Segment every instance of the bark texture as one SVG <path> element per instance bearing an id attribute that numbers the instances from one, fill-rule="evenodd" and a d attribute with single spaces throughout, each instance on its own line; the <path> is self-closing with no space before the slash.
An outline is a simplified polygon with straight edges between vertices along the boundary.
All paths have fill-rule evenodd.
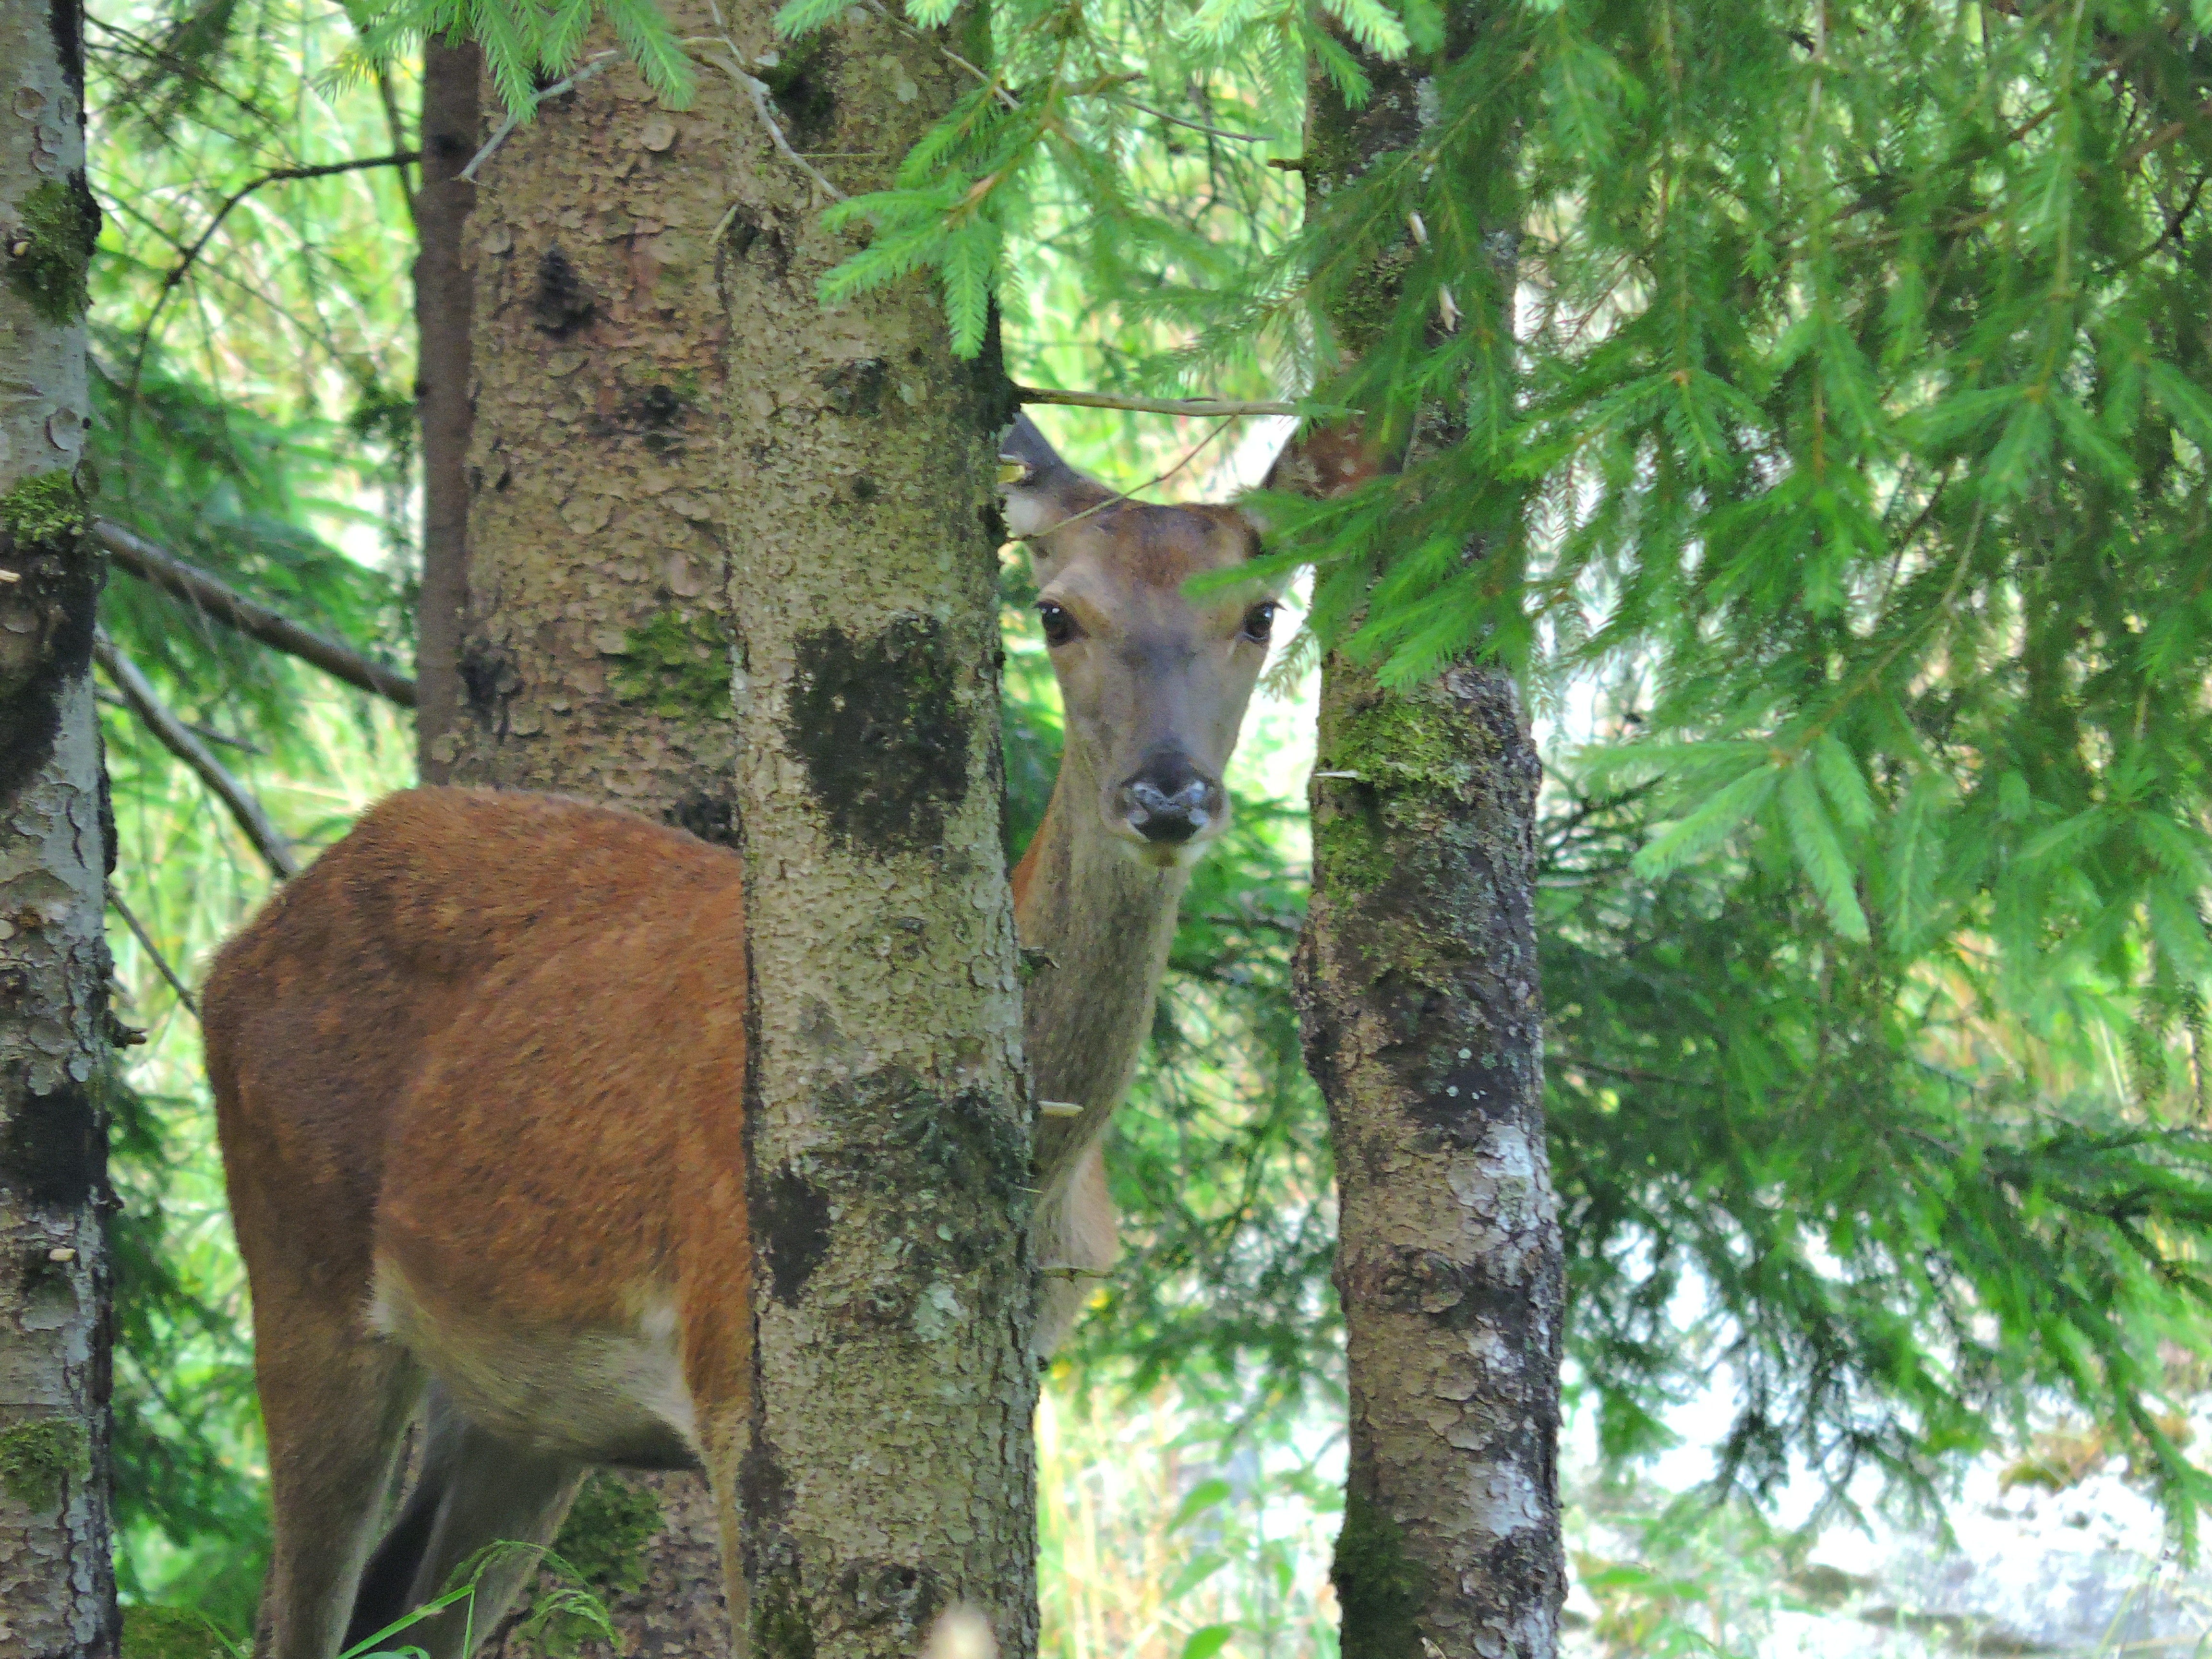
<path id="1" fill-rule="evenodd" d="M 110 1282 L 106 1246 L 106 998 L 110 967 L 102 930 L 107 835 L 89 658 L 100 570 L 76 477 L 88 410 L 85 356 L 86 273 L 100 217 L 84 179 L 81 15 L 66 0 L 0 0 L 0 1659 L 110 1655 L 118 1639 L 109 1528 Z"/>
<path id="2" fill-rule="evenodd" d="M 721 260 L 730 335 L 729 478 L 739 659 L 739 794 L 751 968 L 747 1121 L 756 1259 L 755 1407 L 741 1503 L 755 1659 L 847 1659 L 915 1653 L 937 1610 L 965 1601 L 992 1620 L 1001 1655 L 1024 1659 L 1036 1647 L 1031 1253 L 1027 1240 L 1030 1148 L 1012 901 L 998 834 L 1002 793 L 994 583 L 996 438 L 1015 412 L 996 355 L 959 363 L 933 297 L 916 281 L 824 314 L 816 281 L 859 243 L 820 228 L 801 177 L 757 144 Z M 849 192 L 884 186 L 908 146 L 963 88 L 934 44 L 859 9 L 777 68 L 793 141 Z M 769 3 L 744 7 L 736 42 L 755 60 L 771 46 Z"/>
<path id="3" fill-rule="evenodd" d="M 420 137 L 423 182 L 415 206 L 420 249 L 415 270 L 418 349 L 417 397 L 424 470 L 422 568 L 417 599 L 417 769 L 424 782 L 449 781 L 445 738 L 456 719 L 459 697 L 459 661 L 462 621 L 467 597 L 468 460 L 473 291 L 465 241 L 476 185 L 459 176 L 481 144 L 480 49 L 474 42 L 451 47 L 434 39 L 425 44 Z"/>
<path id="4" fill-rule="evenodd" d="M 1541 1112 L 1540 1015 L 1532 906 L 1536 757 L 1510 678 L 1489 671 L 1458 668 L 1416 691 L 1389 692 L 1339 659 L 1325 673 L 1317 771 L 1356 773 L 1314 783 L 1315 885 L 1297 979 L 1308 1063 L 1328 1101 L 1340 1188 L 1337 1285 L 1347 1321 L 1351 1432 L 1346 1514 L 1334 1568 L 1347 1659 L 1539 1659 L 1554 1653 L 1564 1582 L 1556 1480 L 1563 1261 Z"/>
<path id="5" fill-rule="evenodd" d="M 709 238 L 735 191 L 736 149 L 752 115 L 727 81 L 702 74 L 699 100 L 685 112 L 665 111 L 626 62 L 546 102 L 481 168 L 465 240 L 474 287 L 465 622 L 458 653 L 460 710 L 450 731 L 427 744 L 427 761 L 457 781 L 571 793 L 629 808 L 727 845 L 731 838 L 731 727 L 725 518 L 715 454 L 723 400 L 722 329 Z M 676 5 L 670 20 L 680 35 L 713 32 L 708 7 Z"/>
<path id="6" fill-rule="evenodd" d="M 434 492 L 442 446 L 465 442 L 465 524 L 442 516 L 434 495 L 426 513 L 421 749 L 426 780 L 554 791 L 620 806 L 730 845 L 733 781 L 725 495 L 718 462 L 723 410 L 722 316 L 708 238 L 729 203 L 754 118 L 727 81 L 702 74 L 699 98 L 688 111 L 666 111 L 626 63 L 553 100 L 441 202 L 429 181 L 467 165 L 501 107 L 469 50 L 427 66 L 422 272 L 470 306 L 461 327 L 422 290 L 426 467 Z M 731 1647 L 715 1506 L 698 1475 L 628 1474 L 595 1477 L 561 1543 L 599 1569 L 625 1659 L 717 1659 Z M 457 605 L 448 726 L 434 728 L 433 579 Z M 680 35 L 711 31 L 711 9 L 702 3 L 671 8 Z M 450 405 L 452 350 L 467 353 L 466 395 Z"/>
<path id="7" fill-rule="evenodd" d="M 1346 1318 L 1351 1408 L 1346 1505 L 1333 1568 L 1346 1659 L 1549 1659 L 1556 1651 L 1565 1577 L 1556 1470 L 1565 1267 L 1542 1112 L 1540 1000 L 1534 930 L 1534 811 L 1540 768 L 1512 680 L 1498 671 L 1463 665 L 1416 690 L 1392 690 L 1334 653 L 1325 660 L 1313 798 L 1314 891 L 1296 972 L 1308 1064 L 1328 1100 L 1336 1150 L 1340 1222 L 1335 1280 Z M 1374 89 L 1355 111 L 1324 76 L 1312 78 L 1306 143 L 1309 189 L 1324 193 L 1422 137 L 1425 64 L 1361 58 Z M 1381 258 L 1330 318 L 1341 348 L 1357 355 L 1395 305 L 1403 246 Z M 1481 23 L 1485 8 L 1463 3 L 1448 10 L 1448 53 Z M 1438 441 L 1450 416 L 1441 408 L 1425 417 L 1415 443 Z M 1510 313 L 1468 319 L 1465 326 L 1510 328 Z"/>

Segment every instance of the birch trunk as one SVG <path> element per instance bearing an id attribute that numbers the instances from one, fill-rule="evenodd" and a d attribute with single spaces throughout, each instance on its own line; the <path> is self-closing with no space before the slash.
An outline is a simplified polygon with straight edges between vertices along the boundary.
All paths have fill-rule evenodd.
<path id="1" fill-rule="evenodd" d="M 103 1223 L 109 1196 L 100 1082 L 105 1073 L 108 957 L 102 929 L 108 833 L 89 659 L 100 572 L 76 478 L 89 409 L 85 355 L 86 273 L 100 218 L 84 178 L 81 15 L 67 0 L 0 0 L 0 1659 L 112 1655 L 118 1642 L 109 1526 L 110 1282 Z"/>
<path id="2" fill-rule="evenodd" d="M 751 116 L 728 83 L 706 76 L 690 110 L 665 111 L 629 65 L 608 68 L 553 100 L 441 202 L 430 181 L 466 166 L 502 112 L 495 90 L 476 84 L 474 47 L 432 61 L 426 85 L 422 288 L 427 503 L 421 769 L 428 781 L 554 791 L 623 807 L 726 844 L 732 841 L 732 758 L 726 518 L 718 459 L 723 406 L 721 313 L 708 238 L 730 200 Z M 597 1575 L 626 1659 L 719 1659 L 730 1647 L 714 1506 L 697 1475 L 623 1474 L 593 1478 L 559 1543 Z M 679 34 L 711 28 L 708 6 L 672 7 Z M 461 511 L 441 510 L 440 477 L 461 492 Z M 469 367 L 462 397 L 453 400 L 454 359 Z M 441 649 L 451 677 L 438 687 Z"/>
<path id="3" fill-rule="evenodd" d="M 964 1601 L 991 1620 L 1001 1655 L 1026 1659 L 1036 1645 L 1029 1123 L 1012 901 L 999 839 L 1002 792 L 994 581 L 996 439 L 1015 413 L 997 357 L 956 362 L 934 297 L 915 281 L 824 314 L 816 281 L 859 243 L 822 230 L 799 173 L 763 157 L 734 222 L 723 266 L 732 390 L 727 487 L 746 507 L 732 542 L 741 684 L 739 789 L 751 968 L 747 1115 L 755 1248 L 756 1392 L 741 1505 L 754 1659 L 907 1659 L 939 1609 Z M 963 88 L 935 44 L 858 8 L 836 29 L 789 56 L 807 94 L 783 96 L 836 185 L 851 193 L 887 186 L 899 156 Z M 770 4 L 748 6 L 737 43 L 755 57 L 769 46 Z"/>
<path id="4" fill-rule="evenodd" d="M 1395 691 L 1334 653 L 1324 662 L 1313 799 L 1314 891 L 1296 972 L 1308 1063 L 1329 1104 L 1340 1199 L 1337 1283 L 1348 1330 L 1350 1432 L 1346 1511 L 1333 1569 L 1348 1659 L 1551 1659 L 1565 1583 L 1555 1468 L 1565 1272 L 1542 1111 L 1540 1004 L 1534 932 L 1534 811 L 1540 768 L 1512 680 L 1495 669 L 1460 665 L 1430 684 Z M 1362 108 L 1350 109 L 1325 76 L 1313 77 L 1306 143 L 1309 189 L 1322 194 L 1421 137 L 1424 66 L 1362 59 L 1374 88 Z M 1332 320 L 1346 351 L 1363 348 L 1361 319 L 1385 317 L 1396 300 L 1395 265 L 1386 257 Z M 1448 18 L 1455 40 L 1480 24 L 1480 8 L 1462 4 Z M 1464 325 L 1510 329 L 1510 270 L 1504 313 Z"/>

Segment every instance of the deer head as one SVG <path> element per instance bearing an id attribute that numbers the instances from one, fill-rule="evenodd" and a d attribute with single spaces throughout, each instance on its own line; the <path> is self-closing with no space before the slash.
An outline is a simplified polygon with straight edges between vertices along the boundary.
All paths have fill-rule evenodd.
<path id="1" fill-rule="evenodd" d="M 1096 812 L 1080 811 L 1073 831 L 1103 833 L 1133 859 L 1163 868 L 1190 863 L 1228 825 L 1230 807 L 1222 779 L 1267 651 L 1278 603 L 1269 591 L 1245 586 L 1194 599 L 1182 591 L 1191 577 L 1238 568 L 1259 550 L 1255 526 L 1234 507 L 1156 505 L 1134 501 L 1068 467 L 1026 416 L 1018 419 L 1001 444 L 1006 522 L 1012 535 L 1030 543 L 1039 592 L 1037 607 L 1065 705 L 1066 739 L 1060 787 L 1073 805 L 1094 799 Z"/>

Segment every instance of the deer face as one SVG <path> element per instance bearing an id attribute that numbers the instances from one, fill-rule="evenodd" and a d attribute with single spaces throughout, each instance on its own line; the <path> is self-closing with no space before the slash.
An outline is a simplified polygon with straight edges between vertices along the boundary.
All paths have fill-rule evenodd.
<path id="1" fill-rule="evenodd" d="M 1005 440 L 1006 521 L 1012 533 L 1030 541 L 1039 589 L 1038 611 L 1063 698 L 1066 722 L 1063 785 L 1095 793 L 1098 829 L 1133 857 L 1161 867 L 1188 863 L 1227 826 L 1230 805 L 1222 781 L 1252 690 L 1266 658 L 1275 605 L 1272 592 L 1249 586 L 1192 600 L 1182 590 L 1192 576 L 1241 567 L 1259 549 L 1256 531 L 1235 507 L 1162 506 L 1133 502 L 1067 467 L 1024 417 Z"/>

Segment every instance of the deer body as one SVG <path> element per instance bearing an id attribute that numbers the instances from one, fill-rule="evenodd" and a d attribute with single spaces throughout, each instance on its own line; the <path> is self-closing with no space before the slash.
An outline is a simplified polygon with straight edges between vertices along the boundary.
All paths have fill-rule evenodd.
<path id="1" fill-rule="evenodd" d="M 327 1659 L 442 1591 L 455 1567 L 493 1540 L 549 1541 L 589 1464 L 703 1468 L 730 1532 L 750 1418 L 751 1316 L 743 1120 L 746 957 L 741 862 L 736 854 L 626 814 L 555 797 L 428 788 L 385 800 L 226 947 L 205 989 L 206 1047 L 235 1225 L 251 1280 L 276 1537 L 258 1645 L 277 1659 Z M 1024 421 L 1010 436 L 1009 527 L 1032 540 L 1068 717 L 1066 750 L 1048 818 L 1014 875 L 1018 930 L 1041 964 L 1027 994 L 1027 1036 L 1040 1097 L 1082 1107 L 1040 1126 L 1037 1256 L 1048 1272 L 1040 1346 L 1058 1341 L 1115 1245 L 1099 1148 L 1148 1026 L 1190 858 L 1226 819 L 1220 779 L 1264 651 L 1268 601 L 1186 599 L 1183 580 L 1249 557 L 1255 539 L 1232 509 L 1139 507 L 1073 474 Z M 428 1390 L 423 1476 L 370 1556 L 398 1448 Z M 525 1574 L 520 1560 L 485 1576 L 472 1623 L 483 1632 Z M 459 1659 L 459 1609 L 408 1632 L 437 1659 Z"/>

